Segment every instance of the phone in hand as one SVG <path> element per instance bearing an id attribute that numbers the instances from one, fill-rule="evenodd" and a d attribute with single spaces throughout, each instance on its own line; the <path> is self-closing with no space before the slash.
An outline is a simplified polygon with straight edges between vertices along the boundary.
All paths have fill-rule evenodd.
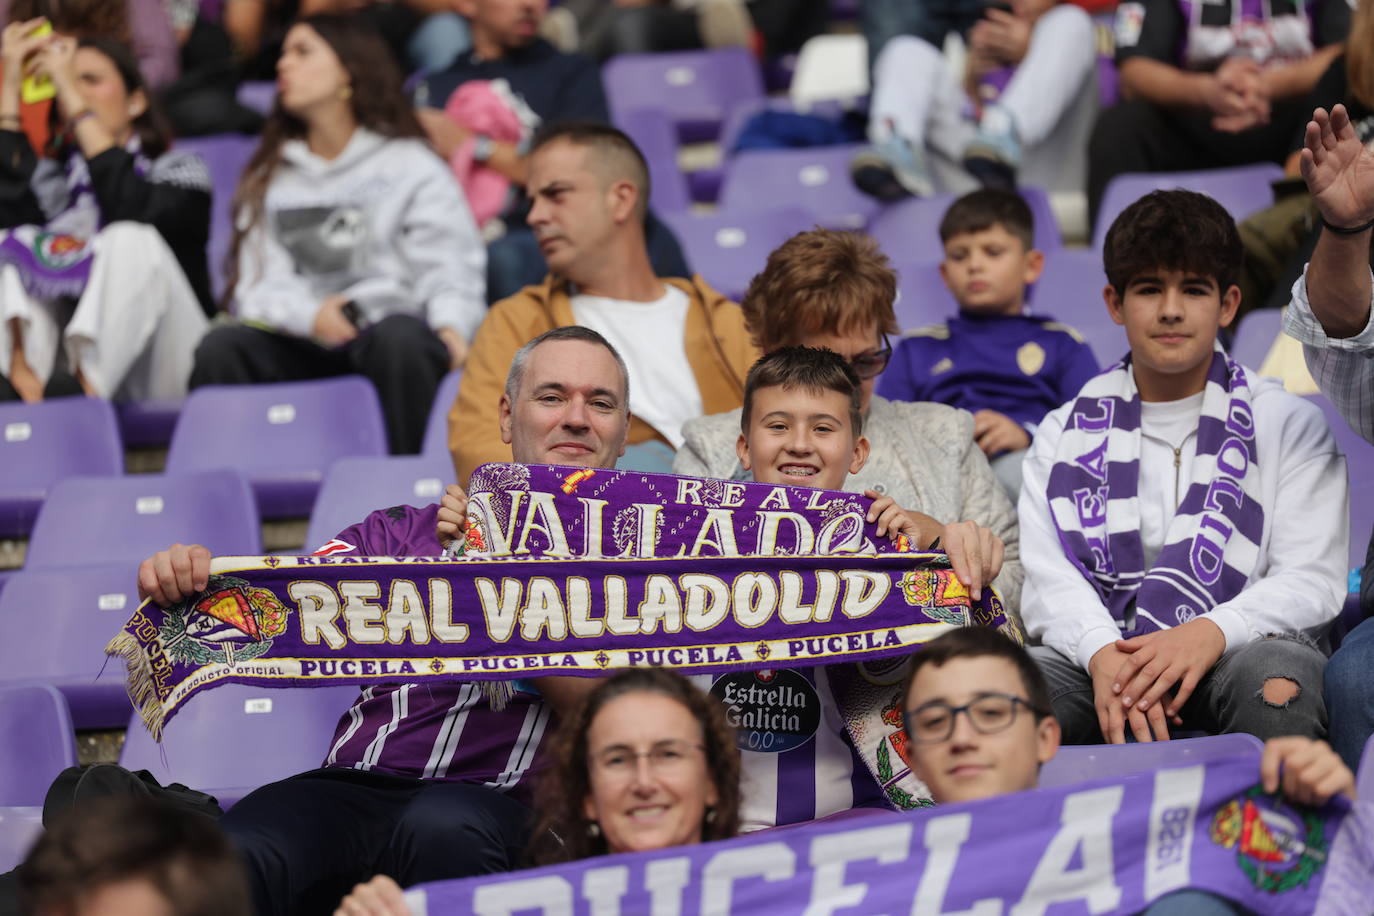
<path id="1" fill-rule="evenodd" d="M 352 300 L 348 300 L 341 306 L 340 311 L 343 316 L 354 328 L 360 332 L 366 330 L 367 324 L 365 317 L 357 303 Z"/>
<path id="2" fill-rule="evenodd" d="M 30 105 L 50 100 L 56 96 L 56 88 L 50 76 L 46 74 L 25 76 L 20 86 L 21 103 Z M 30 32 L 30 37 L 45 37 L 54 33 L 50 21 L 45 20 Z"/>

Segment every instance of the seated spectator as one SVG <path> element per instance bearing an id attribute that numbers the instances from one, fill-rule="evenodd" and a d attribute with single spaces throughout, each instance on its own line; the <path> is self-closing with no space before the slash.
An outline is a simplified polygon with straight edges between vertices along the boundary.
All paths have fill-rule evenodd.
<path id="1" fill-rule="evenodd" d="M 211 304 L 205 251 L 210 221 L 210 182 L 205 166 L 195 155 L 169 150 L 170 137 L 157 114 L 129 49 L 109 39 L 34 34 L 42 19 L 8 24 L 3 33 L 3 85 L 0 89 L 0 343 L 0 399 L 40 400 L 45 397 L 82 393 L 118 399 L 177 398 L 185 395 L 191 351 L 204 333 Z M 20 85 L 26 68 L 51 80 L 57 96 L 52 112 L 57 125 L 54 159 L 38 159 L 19 125 Z"/>
<path id="2" fill-rule="evenodd" d="M 145 797 L 113 796 L 94 800 L 66 810 L 41 834 L 18 872 L 18 885 L 25 912 L 40 916 L 110 916 L 135 913 L 150 916 L 249 916 L 251 911 L 242 869 L 230 842 L 209 817 Z"/>
<path id="3" fill-rule="evenodd" d="M 1060 744 L 1060 730 L 1050 709 L 1050 685 L 1025 650 L 1000 634 L 981 627 L 965 627 L 946 634 L 923 646 L 916 654 L 905 690 L 904 723 L 911 767 L 930 788 L 937 803 L 961 803 L 1036 788 L 1040 766 L 1053 758 Z M 1338 793 L 1355 799 L 1354 776 L 1326 744 L 1294 735 L 1267 741 L 1260 764 L 1260 781 L 1266 792 L 1280 791 L 1297 803 L 1319 805 Z M 1159 899 L 1145 911 L 1146 916 L 1207 916 L 1237 912 L 1221 898 L 1186 889 Z"/>
<path id="4" fill-rule="evenodd" d="M 1119 174 L 1226 167 L 1265 161 L 1283 163 L 1306 116 L 1305 98 L 1337 53 L 1350 25 L 1350 0 L 1315 0 L 1310 4 L 1248 4 L 1235 0 L 1219 3 L 1194 3 L 1190 0 L 1133 0 L 1116 9 L 1116 55 L 1123 101 L 1102 113 L 1093 131 L 1089 149 L 1088 195 L 1090 220 L 1095 223 L 1107 183 Z"/>
<path id="5" fill-rule="evenodd" d="M 1053 686 L 1055 713 L 1068 743 L 1124 742 L 1127 728 L 1140 741 L 1167 739 L 1172 727 L 1271 736 L 1324 736 L 1328 717 L 1318 689 L 1326 659 L 1313 643 L 1337 615 L 1345 598 L 1348 490 L 1344 460 L 1318 408 L 1232 361 L 1215 341 L 1238 307 L 1241 248 L 1234 222 L 1221 206 L 1204 195 L 1180 190 L 1152 192 L 1126 209 L 1112 225 L 1105 242 L 1106 305 L 1114 321 L 1124 326 L 1131 351 L 1125 361 L 1091 380 L 1074 399 L 1044 418 L 1025 464 L 1020 506 L 1026 579 L 1021 611 L 1029 633 L 1044 643 L 1032 650 Z"/>
<path id="6" fill-rule="evenodd" d="M 472 169 L 500 176 L 514 189 L 526 188 L 533 135 L 542 127 L 558 122 L 587 121 L 609 124 L 609 115 L 597 64 L 585 55 L 562 53 L 539 37 L 548 0 L 454 0 L 455 6 L 471 23 L 472 52 L 459 55 L 447 68 L 426 78 L 415 90 L 417 112 L 436 149 L 461 175 Z M 499 235 L 490 245 L 487 284 L 488 302 L 495 303 L 541 281 L 547 271 L 535 230 L 525 222 L 534 192 L 525 195 L 515 194 L 501 210 L 501 219 L 485 225 L 488 238 Z M 504 119 L 521 125 L 518 140 L 491 131 L 483 119 L 460 117 L 465 107 L 452 105 L 454 95 L 472 84 L 487 84 L 507 111 Z M 658 277 L 687 277 L 690 272 L 672 232 L 644 209 L 643 225 L 649 258 Z M 645 184 L 641 189 L 646 205 L 650 190 Z"/>
<path id="7" fill-rule="evenodd" d="M 599 682 L 552 737 L 538 789 L 540 820 L 530 854 L 535 864 L 546 865 L 609 854 L 649 851 L 733 837 L 739 826 L 740 758 L 734 734 L 718 701 L 668 669 L 627 669 Z M 341 904 L 335 916 L 387 916 L 408 913 L 400 886 L 384 875 L 356 888 Z"/>
<path id="8" fill-rule="evenodd" d="M 191 385 L 279 382 L 357 373 L 368 376 L 378 388 L 392 453 L 418 452 L 432 399 L 445 372 L 465 364 L 469 340 L 485 314 L 482 280 L 484 250 L 466 203 L 450 173 L 425 142 L 379 39 L 348 17 L 320 16 L 301 20 L 289 33 L 281 61 L 277 104 L 236 194 L 237 225 L 230 255 L 231 283 L 226 299 L 239 323 L 214 327 L 197 349 Z"/>
<path id="9" fill-rule="evenodd" d="M 964 409 L 974 416 L 974 437 L 1013 500 L 1020 491 L 1020 464 L 1043 415 L 1068 400 L 1099 370 L 1093 352 L 1076 331 L 1043 315 L 1026 315 L 1026 288 L 1041 276 L 1044 256 L 1033 247 L 1033 216 L 1026 202 L 1013 192 L 986 188 L 960 198 L 946 211 L 939 228 L 945 252 L 940 273 L 961 310 L 955 318 L 910 332 L 894 352 L 893 364 L 883 376 L 879 391 L 896 401 L 933 401 Z"/>
<path id="10" fill-rule="evenodd" d="M 696 3 L 668 2 L 662 0 L 632 5 L 606 0 L 572 0 L 548 12 L 543 31 L 564 51 L 578 50 L 600 61 L 621 53 L 648 53 L 720 47 L 747 47 L 751 44 L 754 25 L 744 0 L 702 0 Z"/>
<path id="11" fill-rule="evenodd" d="M 113 40 L 132 48 L 140 70 L 149 87 L 158 92 L 173 82 L 179 73 L 177 40 L 163 0 L 0 0 L 0 21 L 11 22 L 28 20 L 41 17 L 49 20 L 57 33 L 77 38 L 91 37 Z"/>
<path id="12" fill-rule="evenodd" d="M 1369 263 L 1374 226 L 1374 151 L 1362 139 L 1345 105 L 1337 105 L 1329 112 L 1318 108 L 1306 128 L 1300 168 L 1318 211 L 1322 229 L 1306 271 L 1294 285 L 1284 331 L 1302 342 L 1305 359 L 1322 390 L 1354 430 L 1367 441 L 1374 442 L 1374 278 Z M 1370 663 L 1374 656 L 1374 620 L 1365 619 L 1347 635 L 1325 669 L 1325 690 L 1333 745 L 1350 767 L 1355 767 L 1374 729 L 1374 680 L 1370 676 Z M 1366 619 L 1374 610 L 1374 548 L 1368 548 L 1360 583 L 1360 600 Z"/>
<path id="13" fill-rule="evenodd" d="M 449 415 L 449 442 L 460 485 L 481 463 L 509 460 L 510 450 L 501 440 L 497 409 L 507 371 L 518 348 L 533 337 L 559 326 L 578 324 L 597 330 L 623 355 L 629 367 L 631 408 L 630 444 L 658 441 L 675 448 L 681 445 L 684 421 L 739 406 L 745 374 L 754 357 L 739 309 L 700 279 L 665 279 L 655 273 L 646 249 L 643 221 L 649 187 L 647 165 L 633 142 L 620 131 L 596 123 L 556 124 L 539 135 L 530 154 L 529 186 L 534 203 L 529 218 L 550 273 L 544 282 L 494 305 L 478 331 L 456 401 Z"/>
<path id="14" fill-rule="evenodd" d="M 771 254 L 764 270 L 753 279 L 742 303 L 745 326 L 756 347 L 765 354 L 793 345 L 831 349 L 846 359 L 860 380 L 860 411 L 870 453 L 862 468 L 842 479 L 838 489 L 873 492 L 911 510 L 923 531 L 918 543 L 927 544 L 940 535 L 946 547 L 957 550 L 973 527 L 987 527 L 1004 545 L 1002 572 L 994 581 L 1012 617 L 1019 603 L 1021 572 L 1015 511 L 973 438 L 974 423 L 970 414 L 938 404 L 894 402 L 873 394 L 876 380 L 887 367 L 892 351 L 886 337 L 897 330 L 893 308 L 897 280 L 885 257 L 867 235 L 814 229 L 794 236 Z M 736 409 L 689 421 L 683 428 L 684 442 L 672 466 L 677 474 L 730 479 L 748 479 L 736 449 L 742 421 Z"/>
<path id="15" fill-rule="evenodd" d="M 968 53 L 962 86 L 951 76 L 940 46 L 928 38 L 904 35 L 891 38 L 875 56 L 868 136 L 873 146 L 856 156 L 850 165 L 854 181 L 860 189 L 884 201 L 933 194 L 937 187 L 927 158 L 927 146 L 960 163 L 984 185 L 1012 188 L 1024 160 L 1042 150 L 1049 158 L 1062 158 L 1076 143 L 1072 118 L 1065 118 L 1081 94 L 1092 89 L 1097 57 L 1091 20 L 1081 8 L 1054 0 L 1012 0 L 1009 10 L 994 4 L 981 7 L 982 18 L 957 24 L 967 28 Z"/>

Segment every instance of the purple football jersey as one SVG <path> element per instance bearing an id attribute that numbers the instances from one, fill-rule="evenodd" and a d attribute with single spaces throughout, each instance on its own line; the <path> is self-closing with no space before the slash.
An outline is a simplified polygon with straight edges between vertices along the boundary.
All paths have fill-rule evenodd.
<path id="1" fill-rule="evenodd" d="M 405 776 L 469 782 L 526 797 L 531 780 L 523 778 L 530 771 L 551 714 L 537 692 L 516 685 L 515 695 L 501 711 L 493 710 L 476 683 L 453 682 L 443 683 L 381 685 L 366 688 L 338 724 L 324 765 L 354 768 Z M 443 552 L 435 533 L 438 505 L 418 509 L 404 505 L 374 512 L 360 523 L 349 527 L 317 552 L 330 555 L 391 556 L 434 556 Z"/>

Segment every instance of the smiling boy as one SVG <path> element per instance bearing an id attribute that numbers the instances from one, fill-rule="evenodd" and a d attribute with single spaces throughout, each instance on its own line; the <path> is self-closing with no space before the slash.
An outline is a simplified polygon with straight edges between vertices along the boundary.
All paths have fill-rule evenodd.
<path id="1" fill-rule="evenodd" d="M 1216 732 L 1323 737 L 1327 719 L 1319 688 L 1325 658 L 1312 642 L 1336 616 L 1344 598 L 1348 497 L 1345 463 L 1318 408 L 1233 362 L 1216 343 L 1217 332 L 1233 320 L 1241 296 L 1235 284 L 1242 250 L 1233 220 L 1217 202 L 1191 191 L 1158 191 L 1139 200 L 1120 215 L 1105 239 L 1106 308 L 1127 333 L 1130 355 L 1086 384 L 1074 400 L 1045 417 L 1027 459 L 1019 511 L 1028 570 L 1021 614 L 1030 634 L 1044 643 L 1032 650 L 1050 682 L 1053 707 L 1068 743 L 1123 742 L 1127 728 L 1140 741 L 1168 738 L 1171 725 Z"/>

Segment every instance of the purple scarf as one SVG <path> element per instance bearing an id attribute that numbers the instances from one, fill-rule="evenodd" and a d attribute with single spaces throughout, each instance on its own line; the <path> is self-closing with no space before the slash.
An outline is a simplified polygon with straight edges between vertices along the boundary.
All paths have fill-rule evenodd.
<path id="1" fill-rule="evenodd" d="M 1141 405 L 1128 359 L 1092 379 L 1077 396 L 1057 448 L 1047 487 L 1051 513 L 1065 553 L 1094 588 L 1127 637 L 1183 624 L 1240 593 L 1256 564 L 1266 518 L 1257 494 L 1258 478 L 1254 421 L 1248 372 L 1217 347 L 1207 376 L 1188 488 L 1167 530 L 1165 543 L 1152 569 L 1145 569 L 1137 488 L 1140 473 Z"/>
<path id="2" fill-rule="evenodd" d="M 430 679 L 500 681 L 549 675 L 597 676 L 619 667 L 661 666 L 692 674 L 871 660 L 900 655 L 958 625 L 1008 626 L 999 599 L 990 591 L 974 605 L 940 553 L 902 553 L 864 521 L 868 501 L 847 493 L 639 473 L 525 465 L 487 465 L 473 475 L 469 556 L 392 558 L 337 556 L 216 558 L 207 590 L 165 610 L 145 601 L 107 650 L 128 663 L 130 697 L 154 735 L 195 692 L 226 682 L 273 686 L 421 682 Z"/>

